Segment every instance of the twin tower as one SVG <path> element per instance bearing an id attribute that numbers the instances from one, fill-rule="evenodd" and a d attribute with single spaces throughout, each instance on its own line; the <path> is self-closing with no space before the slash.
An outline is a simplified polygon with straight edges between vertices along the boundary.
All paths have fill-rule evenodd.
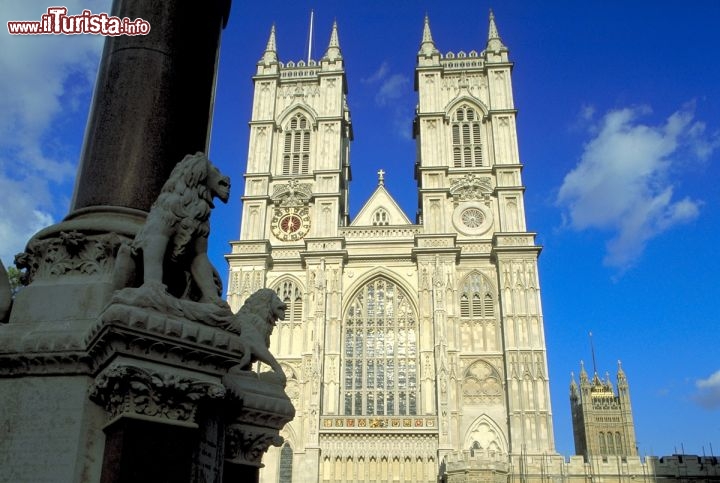
<path id="1" fill-rule="evenodd" d="M 268 452 L 260 478 L 269 481 L 378 481 L 398 477 L 403 481 L 435 482 L 441 473 L 451 478 L 461 470 L 505 476 L 555 453 L 537 259 L 541 249 L 526 224 L 511 77 L 512 65 L 491 13 L 485 49 L 440 54 L 425 18 L 415 72 L 418 106 L 413 125 L 418 205 L 416 220 L 409 219 L 387 190 L 381 173 L 377 188 L 353 219 L 348 211 L 348 188 L 351 177 L 350 147 L 353 136 L 345 68 L 337 26 L 333 25 L 329 46 L 319 61 L 280 62 L 273 29 L 256 71 L 240 236 L 227 256 L 230 266 L 228 300 L 236 310 L 253 291 L 266 286 L 275 289 L 288 306 L 285 320 L 278 323 L 270 344 L 288 377 L 287 391 L 298 413 L 283 431 L 285 444 Z"/>

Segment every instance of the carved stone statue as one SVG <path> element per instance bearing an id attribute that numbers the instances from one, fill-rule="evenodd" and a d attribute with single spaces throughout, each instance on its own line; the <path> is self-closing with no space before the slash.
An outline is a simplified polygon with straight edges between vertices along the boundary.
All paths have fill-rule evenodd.
<path id="1" fill-rule="evenodd" d="M 209 219 L 215 197 L 227 203 L 231 181 L 217 169 L 203 153 L 199 152 L 193 155 L 187 155 L 174 169 L 149 213 L 145 224 L 137 234 L 131 246 L 124 245 L 119 249 L 114 278 L 116 288 L 138 285 L 160 287 L 176 297 L 228 307 L 222 299 L 218 275 L 208 258 Z"/>
<path id="2" fill-rule="evenodd" d="M 271 335 L 277 320 L 283 320 L 285 316 L 286 305 L 273 290 L 265 288 L 257 291 L 249 297 L 234 317 L 228 329 L 232 331 L 239 331 L 247 348 L 247 352 L 239 364 L 231 369 L 230 374 L 236 374 L 240 371 L 249 369 L 250 364 L 256 361 L 260 361 L 270 366 L 284 385 L 286 381 L 286 377 L 280 365 L 269 350 Z"/>
<path id="3" fill-rule="evenodd" d="M 239 334 L 244 351 L 239 363 L 232 368 L 231 375 L 247 374 L 253 361 L 261 361 L 273 369 L 272 377 L 284 385 L 286 377 L 280 365 L 269 351 L 270 337 L 277 320 L 284 320 L 286 306 L 272 289 L 261 289 L 250 296 L 237 314 L 233 314 L 229 306 L 221 297 L 221 282 L 207 255 L 210 216 L 214 197 L 227 202 L 231 181 L 215 167 L 202 152 L 185 157 L 174 169 L 133 242 L 122 246 L 119 250 L 114 275 L 115 286 L 119 288 L 112 297 L 112 321 L 117 319 L 118 307 L 128 306 L 137 321 L 149 312 L 179 321 L 197 322 Z"/>

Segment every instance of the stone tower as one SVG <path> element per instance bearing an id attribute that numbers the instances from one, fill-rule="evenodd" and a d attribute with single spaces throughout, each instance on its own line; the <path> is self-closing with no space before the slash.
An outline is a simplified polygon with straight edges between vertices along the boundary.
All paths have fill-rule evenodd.
<path id="1" fill-rule="evenodd" d="M 491 13 L 485 50 L 439 54 L 426 17 L 414 77 L 419 100 L 413 131 L 417 146 L 415 163 L 419 205 L 415 224 L 391 197 L 392 173 L 378 172 L 378 186 L 352 221 L 348 214 L 349 146 L 352 136 L 345 73 L 337 26 L 333 25 L 327 50 L 321 61 L 280 62 L 274 28 L 257 68 L 240 237 L 227 257 L 230 265 L 228 298 L 234 309 L 261 285 L 275 289 L 288 306 L 286 319 L 277 325 L 270 344 L 288 377 L 287 391 L 297 411 L 295 419 L 283 431 L 285 446 L 268 451 L 260 478 L 267 481 L 373 481 L 396 478 L 406 481 L 436 482 L 440 473 L 453 480 L 453 472 L 468 470 L 501 475 L 555 453 L 537 261 L 541 248 L 526 227 L 511 78 L 512 65 Z"/>
<path id="2" fill-rule="evenodd" d="M 581 455 L 588 459 L 592 457 L 613 455 L 624 456 L 638 456 L 627 378 L 618 360 L 617 385 L 617 394 L 607 373 L 604 382 L 595 371 L 592 381 L 581 362 L 580 381 L 579 387 L 573 376 L 570 387 L 570 399 L 576 455 Z"/>

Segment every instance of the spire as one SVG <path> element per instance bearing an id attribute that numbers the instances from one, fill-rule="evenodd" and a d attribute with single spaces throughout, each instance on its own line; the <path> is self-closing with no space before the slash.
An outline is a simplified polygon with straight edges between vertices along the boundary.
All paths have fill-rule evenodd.
<path id="1" fill-rule="evenodd" d="M 502 43 L 495 21 L 495 17 L 493 12 L 491 8 L 489 15 L 489 28 L 488 35 L 487 50 L 498 52 L 502 50 L 507 50 L 506 46 Z"/>
<path id="2" fill-rule="evenodd" d="M 429 18 L 426 13 L 424 20 L 423 36 L 420 48 L 418 55 L 430 56 L 434 54 L 440 54 L 434 43 L 430 29 Z"/>
<path id="3" fill-rule="evenodd" d="M 627 379 L 620 360 L 618 360 L 618 369 L 617 373 L 618 387 L 627 387 Z"/>
<path id="4" fill-rule="evenodd" d="M 341 60 L 342 58 L 339 41 L 337 26 L 337 22 L 334 20 L 333 24 L 330 40 L 327 50 L 322 60 L 328 60 L 332 61 L 337 60 Z"/>
<path id="5" fill-rule="evenodd" d="M 575 379 L 575 375 L 574 372 L 571 372 L 571 379 L 570 388 L 571 396 L 576 396 L 578 393 L 578 386 Z"/>
<path id="6" fill-rule="evenodd" d="M 267 64 L 274 63 L 278 61 L 277 55 L 275 31 L 275 24 L 273 23 L 270 33 L 266 48 L 262 57 L 261 62 Z"/>
<path id="7" fill-rule="evenodd" d="M 580 374 L 580 380 L 581 384 L 588 383 L 588 375 L 585 369 L 584 363 L 581 359 L 580 363 L 581 367 Z"/>

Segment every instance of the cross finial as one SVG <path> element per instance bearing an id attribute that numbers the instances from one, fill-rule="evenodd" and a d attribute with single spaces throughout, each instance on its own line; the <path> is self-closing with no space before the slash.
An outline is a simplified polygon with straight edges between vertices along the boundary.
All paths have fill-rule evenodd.
<path id="1" fill-rule="evenodd" d="M 378 177 L 378 184 L 382 186 L 383 184 L 384 186 L 384 175 L 387 173 L 382 169 L 381 169 L 377 171 Z"/>

